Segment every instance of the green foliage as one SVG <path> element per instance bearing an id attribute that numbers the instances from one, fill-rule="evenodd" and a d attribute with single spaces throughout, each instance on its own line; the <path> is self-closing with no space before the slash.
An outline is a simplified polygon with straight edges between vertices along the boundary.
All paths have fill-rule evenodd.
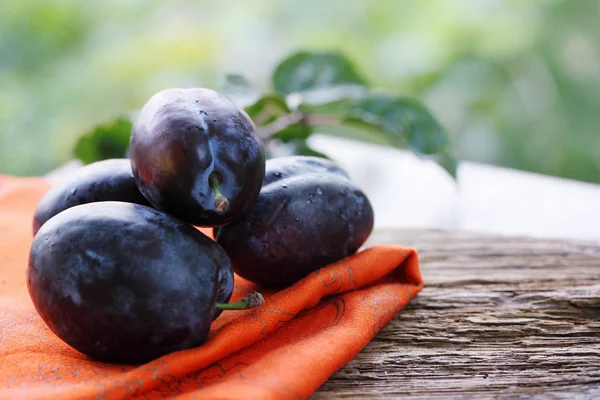
<path id="1" fill-rule="evenodd" d="M 225 79 L 224 92 L 239 91 L 244 91 L 252 89 L 251 85 L 247 78 L 241 75 L 237 74 L 226 74 Z"/>
<path id="2" fill-rule="evenodd" d="M 399 97 L 384 93 L 375 93 L 368 89 L 366 81 L 358 75 L 352 62 L 340 53 L 311 53 L 304 50 L 289 57 L 276 67 L 273 77 L 273 83 L 276 91 L 287 95 L 288 102 L 300 103 L 295 107 L 281 105 L 280 111 L 289 112 L 289 109 L 296 108 L 301 116 L 278 132 L 271 134 L 273 138 L 288 142 L 294 139 L 305 141 L 312 132 L 308 127 L 333 124 L 352 125 L 362 129 L 371 131 L 382 137 L 377 142 L 383 142 L 398 148 L 407 148 L 419 154 L 430 155 L 454 177 L 456 172 L 456 162 L 450 153 L 450 143 L 448 134 L 422 103 L 413 98 Z M 277 98 L 281 103 L 283 98 Z"/>
<path id="3" fill-rule="evenodd" d="M 439 0 L 406 2 L 393 0 L 360 3 L 359 8 L 345 0 L 288 2 L 277 1 L 241 2 L 232 8 L 228 2 L 203 2 L 184 0 L 174 2 L 2 0 L 0 4 L 0 174 L 41 175 L 69 160 L 78 136 L 92 124 L 108 120 L 112 116 L 139 107 L 152 93 L 167 87 L 219 87 L 243 107 L 254 104 L 263 93 L 277 93 L 271 76 L 273 61 L 298 49 L 337 49 L 360 64 L 353 72 L 360 77 L 360 85 L 333 84 L 340 92 L 351 86 L 364 90 L 364 80 L 392 95 L 414 97 L 423 101 L 450 134 L 453 153 L 462 159 L 600 183 L 600 112 L 600 8 L 596 1 L 455 1 Z M 342 96 L 337 103 L 317 95 L 334 88 L 330 85 L 319 89 L 293 88 L 284 92 L 292 111 L 316 115 L 341 114 L 354 93 Z M 353 126 L 319 126 L 314 131 L 386 144 L 381 133 Z M 223 70 L 246 74 L 253 86 L 235 79 L 223 83 Z"/>
<path id="4" fill-rule="evenodd" d="M 76 2 L 35 2 L 25 0 L 21 2 L 0 4 L 0 12 L 3 16 L 0 21 L 0 73 L 4 69 L 11 69 L 22 75 L 37 73 L 42 70 L 58 56 L 60 52 L 66 52 L 78 49 L 89 28 L 89 18 L 84 11 L 85 6 Z M 23 42 L 28 44 L 23 46 Z"/>
<path id="5" fill-rule="evenodd" d="M 374 94 L 351 104 L 344 116 L 343 122 L 347 124 L 357 124 L 364 127 L 374 129 L 386 136 L 391 144 L 398 147 L 407 147 L 415 151 L 427 154 L 433 154 L 441 151 L 449 145 L 449 138 L 445 131 L 422 103 L 414 99 L 398 97 L 385 94 Z"/>
<path id="6" fill-rule="evenodd" d="M 312 156 L 324 158 L 329 158 L 324 154 L 313 149 L 308 146 L 305 139 L 295 139 L 288 142 L 289 145 L 291 145 L 291 150 L 293 154 L 297 155 L 308 156 Z"/>
<path id="7" fill-rule="evenodd" d="M 79 138 L 74 149 L 74 155 L 79 159 L 85 163 L 90 163 L 101 160 L 113 158 L 121 158 L 125 157 L 129 143 L 132 126 L 131 121 L 123 116 L 111 122 L 98 125 L 91 131 Z"/>
<path id="8" fill-rule="evenodd" d="M 225 81 L 222 87 L 221 92 L 229 97 L 240 107 L 246 107 L 255 104 L 260 95 L 252 86 L 246 77 L 238 74 L 227 74 L 225 77 Z"/>
<path id="9" fill-rule="evenodd" d="M 454 177 L 456 172 L 456 162 L 449 152 L 449 138 L 446 132 L 422 103 L 415 99 L 374 92 L 366 86 L 366 81 L 358 75 L 352 62 L 340 53 L 314 53 L 303 51 L 292 55 L 276 67 L 273 75 L 274 93 L 263 94 L 254 102 L 246 106 L 245 110 L 257 126 L 258 134 L 265 142 L 276 141 L 287 145 L 293 154 L 325 156 L 308 146 L 307 140 L 320 126 L 339 125 L 357 128 L 366 134 L 351 137 L 407 149 L 434 159 Z M 122 156 L 127 148 L 131 123 L 123 118 L 112 123 L 98 126 L 95 131 L 81 138 L 75 149 L 76 156 L 87 163 L 109 157 Z M 239 102 L 256 95 L 249 81 L 241 75 L 228 75 L 225 80 L 224 91 Z M 342 136 L 350 137 L 342 130 Z"/>
<path id="10" fill-rule="evenodd" d="M 365 86 L 348 84 L 349 85 L 339 85 L 315 88 L 294 94 L 298 103 L 297 109 L 302 112 L 312 114 L 340 114 L 346 112 L 351 105 L 364 98 L 369 94 L 369 88 Z"/>
<path id="11" fill-rule="evenodd" d="M 355 67 L 350 60 L 340 53 L 336 52 L 320 52 L 316 53 L 305 51 L 301 51 L 292 55 L 279 64 L 274 71 L 272 79 L 274 89 L 278 93 L 285 95 L 296 92 L 299 92 L 319 87 L 324 87 L 342 84 L 357 84 L 362 85 L 366 84 L 365 80 L 358 74 Z"/>
<path id="12" fill-rule="evenodd" d="M 279 140 L 286 143 L 299 140 L 306 141 L 313 132 L 313 127 L 310 125 L 301 121 L 300 122 L 292 124 L 278 131 L 272 135 L 273 139 Z"/>
<path id="13" fill-rule="evenodd" d="M 291 112 L 290 108 L 288 106 L 284 97 L 276 94 L 266 94 L 258 99 L 256 102 L 246 107 L 245 110 L 250 117 L 254 120 L 256 124 L 261 125 L 267 124 L 273 122 L 276 118 L 287 114 Z"/>

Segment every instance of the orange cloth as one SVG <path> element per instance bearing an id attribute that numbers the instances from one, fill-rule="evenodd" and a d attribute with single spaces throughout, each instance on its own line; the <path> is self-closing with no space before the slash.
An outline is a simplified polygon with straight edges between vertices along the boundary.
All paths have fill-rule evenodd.
<path id="1" fill-rule="evenodd" d="M 208 341 L 200 347 L 171 354 L 140 366 L 107 364 L 93 361 L 65 344 L 50 331 L 36 313 L 27 291 L 25 273 L 32 236 L 32 219 L 34 208 L 50 185 L 40 178 L 13 178 L 0 176 L 0 399 L 119 399 L 130 398 L 149 399 L 166 398 L 191 399 L 306 399 L 337 370 L 351 360 L 395 314 L 399 312 L 422 288 L 417 253 L 412 249 L 389 245 L 376 246 L 317 271 L 288 289 L 277 292 L 262 291 L 267 303 L 260 308 L 244 311 L 225 311 L 214 323 Z M 248 292 L 258 288 L 237 276 L 232 301 L 240 299 Z"/>

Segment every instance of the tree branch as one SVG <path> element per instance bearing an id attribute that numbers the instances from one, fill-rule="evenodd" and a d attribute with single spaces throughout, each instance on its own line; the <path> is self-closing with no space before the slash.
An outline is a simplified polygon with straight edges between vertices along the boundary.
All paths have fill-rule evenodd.
<path id="1" fill-rule="evenodd" d="M 257 127 L 257 135 L 264 141 L 270 141 L 275 134 L 280 131 L 295 124 L 302 123 L 311 126 L 330 126 L 339 124 L 340 120 L 337 116 L 325 114 L 319 115 L 309 115 L 299 112 L 295 112 L 280 117 L 273 122 L 267 125 Z"/>

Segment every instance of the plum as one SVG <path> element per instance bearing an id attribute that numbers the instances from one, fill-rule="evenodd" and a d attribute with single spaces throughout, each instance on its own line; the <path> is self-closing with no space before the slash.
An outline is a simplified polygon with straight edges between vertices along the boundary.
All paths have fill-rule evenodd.
<path id="1" fill-rule="evenodd" d="M 222 225 L 242 215 L 255 201 L 260 191 L 265 171 L 265 159 L 264 146 L 256 134 L 254 124 L 245 112 L 239 108 L 227 97 L 210 89 L 194 88 L 190 89 L 167 89 L 152 96 L 143 107 L 133 126 L 130 144 L 130 157 L 134 175 L 141 192 L 155 208 L 169 213 L 197 226 L 217 226 Z"/>
<path id="2" fill-rule="evenodd" d="M 129 159 L 111 159 L 96 162 L 85 166 L 76 171 L 74 175 L 67 180 L 52 187 L 40 201 L 36 208 L 33 220 L 33 234 L 35 235 L 44 223 L 57 214 L 67 209 L 78 205 L 103 201 L 117 201 L 133 203 L 150 206 L 137 187 L 133 175 Z"/>
<path id="3" fill-rule="evenodd" d="M 233 272 L 229 258 L 220 246 L 192 226 L 150 207 L 124 202 L 98 202 L 72 207 L 54 216 L 41 227 L 32 243 L 27 271 L 28 289 L 35 308 L 51 330 L 66 343 L 87 356 L 100 361 L 130 363 L 142 363 L 167 353 L 200 345 L 206 340 L 211 323 L 217 314 L 217 308 L 236 308 L 231 305 L 221 305 L 216 303 L 229 301 L 233 288 Z"/>
<path id="4" fill-rule="evenodd" d="M 245 278 L 264 286 L 283 287 L 292 284 L 318 269 L 356 252 L 369 236 L 373 228 L 374 214 L 368 198 L 349 178 L 345 171 L 329 160 L 315 157 L 293 156 L 271 159 L 266 162 L 265 182 L 254 206 L 240 218 L 224 226 L 214 228 L 215 238 L 229 255 L 235 272 Z"/>

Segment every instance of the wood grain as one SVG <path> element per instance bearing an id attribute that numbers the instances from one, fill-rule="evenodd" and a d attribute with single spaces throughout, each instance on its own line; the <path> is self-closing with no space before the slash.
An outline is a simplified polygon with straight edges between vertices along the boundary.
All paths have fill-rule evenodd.
<path id="1" fill-rule="evenodd" d="M 426 287 L 410 305 L 388 324 L 379 334 L 356 358 L 330 378 L 314 395 L 313 399 L 378 398 L 400 398 L 421 399 L 444 398 L 554 398 L 583 399 L 600 398 L 600 243 L 583 243 L 515 237 L 490 236 L 463 232 L 404 230 L 387 230 L 374 233 L 369 243 L 396 243 L 415 247 L 419 252 Z"/>

